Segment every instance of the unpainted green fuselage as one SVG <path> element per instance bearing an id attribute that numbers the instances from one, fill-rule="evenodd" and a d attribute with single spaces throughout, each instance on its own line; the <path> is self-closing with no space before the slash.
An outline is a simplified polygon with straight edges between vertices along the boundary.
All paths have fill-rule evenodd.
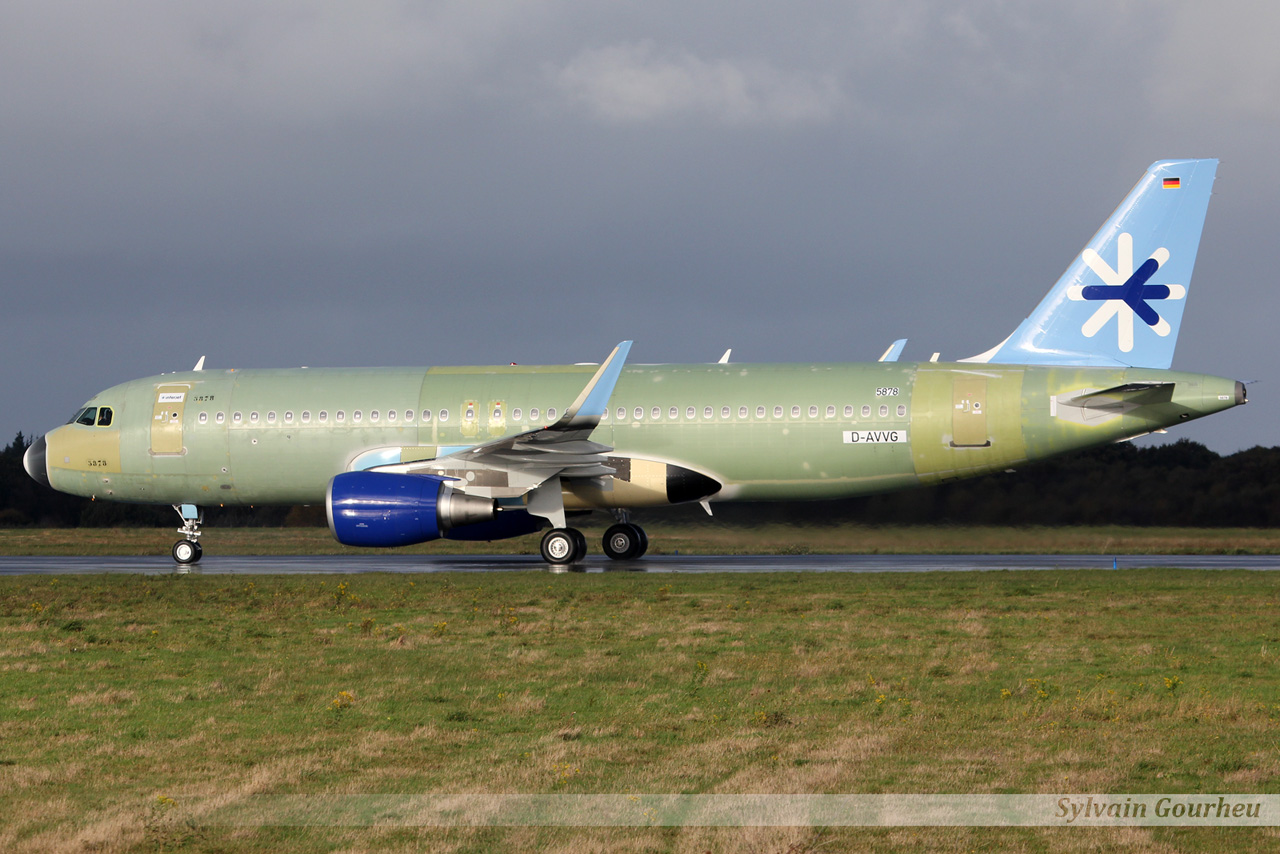
<path id="1" fill-rule="evenodd" d="M 592 440 L 614 448 L 613 456 L 680 466 L 705 475 L 723 485 L 713 500 L 808 500 L 865 495 L 999 470 L 1072 450 L 1136 436 L 1243 403 L 1237 382 L 1217 377 L 1157 370 L 896 362 L 892 363 L 632 365 L 624 369 Z M 62 492 L 117 501 L 206 505 L 320 503 L 334 474 L 387 462 L 423 460 L 553 423 L 593 375 L 595 366 L 512 366 L 508 367 L 240 370 L 175 373 L 133 381 L 105 390 L 84 405 L 112 409 L 110 426 L 67 424 L 47 434 L 49 484 Z M 1143 383 L 1173 384 L 1154 401 L 1090 409 L 1060 405 L 1090 391 Z"/>

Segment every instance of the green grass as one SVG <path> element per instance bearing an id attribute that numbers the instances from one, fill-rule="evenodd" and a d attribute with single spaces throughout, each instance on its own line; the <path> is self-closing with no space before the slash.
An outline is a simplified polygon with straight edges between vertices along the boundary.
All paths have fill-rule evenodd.
<path id="1" fill-rule="evenodd" d="M 1280 529 L 1201 529 L 1106 526 L 1086 527 L 910 526 L 732 526 L 710 519 L 690 525 L 655 524 L 648 527 L 651 554 L 818 554 L 830 553 L 905 554 L 1273 554 L 1280 553 Z M 48 529 L 0 528 L 0 555 L 166 555 L 177 536 L 176 529 Z M 222 528 L 206 526 L 202 543 L 208 555 L 366 554 L 370 551 L 338 545 L 326 528 Z M 490 543 L 472 543 L 442 540 L 395 551 L 414 554 L 538 554 L 539 534 Z M 596 555 L 605 525 L 595 522 L 582 526 Z"/>
<path id="2" fill-rule="evenodd" d="M 677 575 L 532 573 L 327 576 L 96 576 L 0 578 L 0 849 L 7 851 L 687 851 L 810 851 L 1008 848 L 1014 850 L 1270 850 L 1278 841 L 1273 830 L 1151 828 L 639 829 L 221 828 L 204 823 L 214 812 L 261 794 L 328 793 L 1113 793 L 1280 793 L 1280 576 L 1270 573 L 1140 570 L 898 574 Z"/>

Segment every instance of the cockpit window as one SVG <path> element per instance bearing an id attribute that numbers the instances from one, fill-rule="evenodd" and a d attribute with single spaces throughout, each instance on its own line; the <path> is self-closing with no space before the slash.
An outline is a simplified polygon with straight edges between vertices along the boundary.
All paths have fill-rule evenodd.
<path id="1" fill-rule="evenodd" d="M 105 427 L 111 425 L 113 417 L 113 410 L 109 407 L 101 407 L 99 410 L 97 420 L 97 426 L 101 426 Z"/>
<path id="2" fill-rule="evenodd" d="M 77 418 L 75 423 L 88 426 L 94 426 L 97 413 L 97 407 L 88 407 L 82 411 Z"/>

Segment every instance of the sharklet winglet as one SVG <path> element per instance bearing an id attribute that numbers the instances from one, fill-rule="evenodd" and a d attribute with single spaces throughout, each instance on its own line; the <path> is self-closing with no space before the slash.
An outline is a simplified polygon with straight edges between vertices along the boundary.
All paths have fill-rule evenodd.
<path id="1" fill-rule="evenodd" d="M 880 362 L 897 362 L 907 342 L 907 339 L 896 339 L 886 350 L 879 359 Z"/>
<path id="2" fill-rule="evenodd" d="M 561 418 L 547 430 L 560 430 L 593 428 L 598 424 L 605 411 L 633 341 L 628 340 L 619 343 Z"/>

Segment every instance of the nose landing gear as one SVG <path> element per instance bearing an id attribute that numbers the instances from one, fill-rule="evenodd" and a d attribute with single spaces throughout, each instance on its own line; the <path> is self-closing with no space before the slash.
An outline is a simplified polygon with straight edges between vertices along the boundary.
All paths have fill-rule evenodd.
<path id="1" fill-rule="evenodd" d="M 199 562 L 202 556 L 202 548 L 198 541 L 201 534 L 200 527 L 203 521 L 203 511 L 194 505 L 193 504 L 172 505 L 184 523 L 178 531 L 184 537 L 173 545 L 172 556 L 175 562 L 181 565 L 189 565 Z"/>

